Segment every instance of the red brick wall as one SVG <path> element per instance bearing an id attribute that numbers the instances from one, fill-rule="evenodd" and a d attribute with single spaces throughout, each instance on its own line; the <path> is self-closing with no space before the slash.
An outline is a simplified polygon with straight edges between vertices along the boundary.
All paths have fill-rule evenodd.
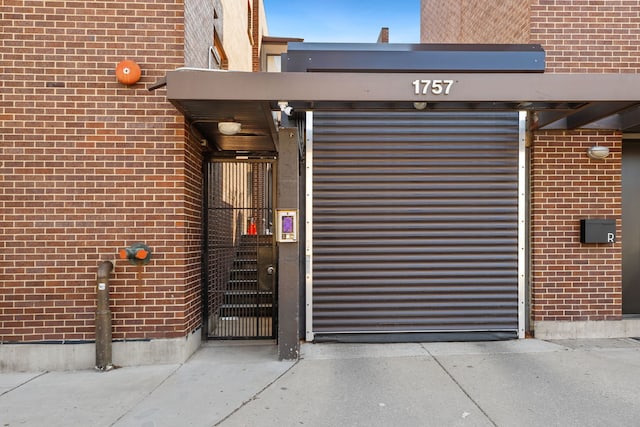
<path id="1" fill-rule="evenodd" d="M 547 54 L 547 72 L 572 73 L 584 72 L 595 73 L 607 73 L 628 72 L 637 73 L 640 67 L 640 0 L 531 0 L 531 35 L 530 42 L 542 44 Z"/>
<path id="2" fill-rule="evenodd" d="M 103 260 L 116 259 L 118 249 L 141 240 L 153 249 L 153 260 L 139 273 L 136 267 L 118 260 L 111 280 L 114 339 L 163 338 L 184 336 L 199 325 L 200 184 L 201 180 L 199 145 L 185 142 L 184 118 L 166 101 L 164 90 L 148 91 L 147 85 L 183 63 L 183 2 L 171 0 L 140 0 L 131 2 L 3 0 L 0 6 L 0 71 L 0 174 L 0 340 L 5 342 L 55 340 L 93 340 L 94 334 L 96 266 Z M 113 73 L 117 63 L 126 58 L 136 60 L 143 70 L 141 82 L 129 88 L 117 82 Z"/>
<path id="3" fill-rule="evenodd" d="M 421 0 L 421 43 L 529 43 L 529 0 L 468 0 L 462 1 L 440 0 Z"/>
<path id="4" fill-rule="evenodd" d="M 201 263 L 203 247 L 203 217 L 203 172 L 202 168 L 203 160 L 203 153 L 199 144 L 196 140 L 192 140 L 185 148 L 185 156 L 184 171 L 185 175 L 184 190 L 184 297 L 183 305 L 185 332 L 193 331 L 202 325 L 202 297 L 201 290 L 202 284 L 201 275 L 202 267 Z M 189 133 L 189 129 L 185 129 L 185 133 Z"/>
<path id="5" fill-rule="evenodd" d="M 539 133 L 532 150 L 532 174 L 533 320 L 615 320 L 621 318 L 622 247 L 621 242 L 621 135 L 610 132 Z M 531 0 L 531 42 L 542 44 L 546 52 L 546 72 L 573 73 L 637 72 L 640 68 L 640 28 L 637 23 L 640 18 L 640 1 L 614 0 Z M 579 242 L 579 218 L 597 217 L 616 219 L 618 243 L 612 245 L 584 245 Z M 598 143 L 611 147 L 614 154 L 603 161 L 594 161 L 585 156 L 586 149 Z M 552 233 L 561 237 L 561 243 L 554 242 Z"/>
<path id="6" fill-rule="evenodd" d="M 640 0 L 472 0 L 461 2 L 438 0 L 421 0 L 421 43 L 537 43 L 543 46 L 547 55 L 547 72 L 638 72 L 640 65 Z"/>
<path id="7" fill-rule="evenodd" d="M 597 320 L 621 318 L 621 155 L 621 135 L 610 132 L 537 132 L 531 151 L 531 176 L 532 316 L 534 321 L 553 320 Z M 507 10 L 505 2 L 483 1 L 457 2 L 437 0 L 422 0 L 422 41 L 465 43 L 540 43 L 546 51 L 546 72 L 564 72 L 568 73 L 639 72 L 640 66 L 640 0 L 532 0 L 506 2 L 514 6 Z M 618 225 L 618 242 L 613 245 L 582 245 L 579 240 L 579 219 L 589 217 L 614 218 Z M 590 160 L 585 153 L 587 148 L 598 143 L 612 147 L 613 155 L 603 161 Z M 521 17 L 524 10 L 529 16 L 525 22 Z"/>
<path id="8" fill-rule="evenodd" d="M 620 230 L 621 208 L 621 139 L 619 135 L 611 135 L 605 132 L 583 131 L 579 132 L 538 132 L 531 151 L 531 182 L 532 271 L 534 284 L 532 294 L 533 320 L 615 320 L 621 318 L 621 282 L 622 238 Z M 608 218 L 617 220 L 617 242 L 613 244 L 580 244 L 579 220 L 584 218 Z M 594 160 L 587 157 L 586 150 L 593 145 L 604 145 L 610 148 L 612 154 L 606 160 Z"/>

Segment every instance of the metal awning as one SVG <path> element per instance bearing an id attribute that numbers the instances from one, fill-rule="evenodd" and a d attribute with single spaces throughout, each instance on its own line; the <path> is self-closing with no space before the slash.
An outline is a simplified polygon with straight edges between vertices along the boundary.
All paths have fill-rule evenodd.
<path id="1" fill-rule="evenodd" d="M 167 97 L 187 119 L 198 133 L 222 151 L 277 152 L 277 132 L 272 113 L 280 110 L 279 102 L 286 101 L 295 111 L 368 109 L 381 110 L 413 110 L 417 107 L 427 110 L 526 110 L 534 112 L 533 129 L 609 129 L 632 133 L 640 132 L 640 74 L 563 74 L 499 73 L 323 73 L 301 72 L 267 73 L 233 72 L 185 69 L 168 72 L 166 76 Z M 220 135 L 216 123 L 231 119 L 242 123 L 242 133 L 232 136 Z"/>
<path id="2" fill-rule="evenodd" d="M 292 72 L 456 72 L 486 72 L 513 72 L 542 73 L 545 69 L 545 52 L 541 45 L 537 44 L 430 44 L 344 43 L 325 43 L 293 42 L 288 44 L 287 52 L 283 56 L 283 71 Z"/>

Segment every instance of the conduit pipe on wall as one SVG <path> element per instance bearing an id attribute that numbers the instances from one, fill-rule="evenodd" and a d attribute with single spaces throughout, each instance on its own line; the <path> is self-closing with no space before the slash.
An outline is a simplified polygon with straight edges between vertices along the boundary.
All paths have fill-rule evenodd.
<path id="1" fill-rule="evenodd" d="M 109 304 L 109 283 L 110 275 L 114 267 L 112 261 L 103 261 L 98 267 L 96 292 L 97 298 L 96 321 L 96 369 L 103 371 L 109 370 L 113 368 L 112 359 L 112 319 Z"/>

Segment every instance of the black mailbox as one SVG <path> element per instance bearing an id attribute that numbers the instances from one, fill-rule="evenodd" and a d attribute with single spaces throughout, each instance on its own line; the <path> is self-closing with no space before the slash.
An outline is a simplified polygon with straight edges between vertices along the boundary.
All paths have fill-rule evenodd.
<path id="1" fill-rule="evenodd" d="M 615 243 L 615 233 L 616 223 L 614 219 L 580 219 L 580 239 L 581 243 Z"/>

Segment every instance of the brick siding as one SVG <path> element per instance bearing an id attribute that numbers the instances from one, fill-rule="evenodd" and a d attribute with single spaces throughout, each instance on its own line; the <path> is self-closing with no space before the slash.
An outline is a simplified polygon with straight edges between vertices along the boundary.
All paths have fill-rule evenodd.
<path id="1" fill-rule="evenodd" d="M 529 0 L 467 0 L 463 1 L 439 0 L 421 0 L 421 43 L 529 43 Z"/>
<path id="2" fill-rule="evenodd" d="M 553 320 L 617 320 L 621 318 L 621 277 L 622 241 L 620 229 L 621 209 L 621 135 L 612 135 L 606 132 L 581 131 L 577 132 L 537 132 L 531 152 L 531 231 L 533 289 L 532 294 L 532 316 L 534 321 Z M 608 218 L 617 220 L 616 244 L 580 244 L 579 220 L 584 218 Z M 606 160 L 592 160 L 586 154 L 587 149 L 594 145 L 610 146 L 611 154 Z"/>
<path id="3" fill-rule="evenodd" d="M 621 135 L 613 132 L 549 132 L 537 132 L 531 149 L 530 182 L 531 212 L 532 320 L 539 321 L 616 320 L 621 318 L 621 270 L 622 258 L 621 235 Z M 533 0 L 498 2 L 483 0 L 456 2 L 437 0 L 422 0 L 422 42 L 478 43 L 540 43 L 546 51 L 546 72 L 582 73 L 635 72 L 640 71 L 640 0 Z M 584 245 L 579 242 L 579 219 L 596 217 L 617 219 L 619 241 L 613 245 Z M 591 160 L 585 154 L 588 147 L 598 144 L 607 145 L 614 153 L 604 161 Z"/>
<path id="4" fill-rule="evenodd" d="M 251 35 L 252 45 L 251 47 L 252 51 L 252 71 L 256 72 L 260 70 L 259 51 L 260 43 L 261 43 L 259 31 L 260 4 L 260 0 L 250 0 L 252 13 L 251 18 L 252 22 L 251 25 L 252 37 Z"/>
<path id="5" fill-rule="evenodd" d="M 606 73 L 629 72 L 636 73 L 640 68 L 640 0 L 472 0 L 461 2 L 438 0 L 421 0 L 421 42 L 426 43 L 537 43 L 545 47 L 547 72 L 589 72 Z"/>
<path id="6" fill-rule="evenodd" d="M 530 42 L 542 44 L 547 54 L 547 72 L 570 73 L 611 73 L 626 72 L 637 73 L 640 68 L 640 0 L 531 0 L 531 35 Z"/>
<path id="7" fill-rule="evenodd" d="M 166 99 L 165 90 L 147 91 L 147 85 L 184 63 L 183 3 L 171 0 L 138 0 L 133 2 L 4 0 L 0 6 L 0 87 L 0 169 L 0 342 L 94 340 L 95 284 L 98 262 L 116 259 L 118 249 L 141 240 L 153 249 L 153 260 L 142 269 L 118 260 L 111 281 L 114 340 L 183 337 L 200 325 L 199 299 L 201 220 L 201 156 L 198 144 L 185 142 L 185 120 Z M 141 82 L 129 88 L 117 82 L 114 73 L 116 64 L 126 58 L 136 60 L 143 70 Z"/>
<path id="8" fill-rule="evenodd" d="M 556 132 L 538 133 L 532 152 L 532 263 L 533 267 L 532 316 L 534 321 L 553 320 L 617 320 L 621 318 L 622 249 L 621 222 L 621 134 L 603 131 L 598 133 L 590 132 Z M 639 37 L 640 1 L 614 0 L 531 0 L 531 42 L 542 44 L 547 54 L 546 72 L 571 73 L 636 72 L 640 69 L 640 50 Z M 618 242 L 613 245 L 584 245 L 579 242 L 579 219 L 591 217 L 616 219 Z M 584 155 L 587 148 L 595 144 L 607 145 L 614 153 L 604 161 L 593 161 Z"/>

